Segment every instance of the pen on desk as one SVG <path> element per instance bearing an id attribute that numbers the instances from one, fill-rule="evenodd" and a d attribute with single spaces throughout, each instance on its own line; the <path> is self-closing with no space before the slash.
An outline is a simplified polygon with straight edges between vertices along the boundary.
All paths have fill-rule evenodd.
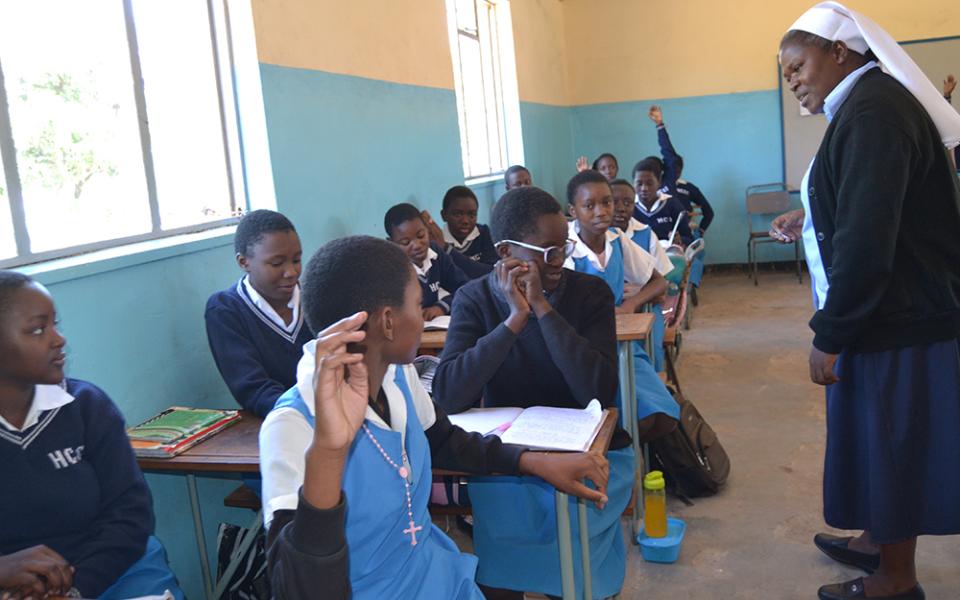
<path id="1" fill-rule="evenodd" d="M 512 424 L 511 422 L 507 422 L 493 429 L 485 434 L 483 435 L 485 436 L 493 434 L 500 435 L 504 433 L 509 429 Z"/>

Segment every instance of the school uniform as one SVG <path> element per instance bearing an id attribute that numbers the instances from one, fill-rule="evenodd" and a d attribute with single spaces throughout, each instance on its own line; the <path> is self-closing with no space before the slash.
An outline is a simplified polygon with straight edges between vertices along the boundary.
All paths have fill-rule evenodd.
<path id="1" fill-rule="evenodd" d="M 161 594 L 168 588 L 179 600 L 184 597 L 167 565 L 162 547 L 153 536 L 154 520 L 150 492 L 136 462 L 126 434 L 123 417 L 105 393 L 91 383 L 67 378 L 62 385 L 38 385 L 23 427 L 15 427 L 0 416 L 0 473 L 6 483 L 0 491 L 0 554 L 11 554 L 40 544 L 50 547 L 75 568 L 73 586 L 86 598 L 118 599 Z"/>
<path id="2" fill-rule="evenodd" d="M 463 241 L 456 240 L 445 223 L 443 230 L 445 244 L 447 253 L 456 252 L 469 258 L 474 261 L 480 262 L 489 265 L 494 265 L 499 259 L 494 245 L 489 227 L 482 224 L 476 225 Z"/>
<path id="3" fill-rule="evenodd" d="M 291 323 L 286 323 L 270 305 L 253 287 L 246 275 L 234 285 L 211 296 L 206 304 L 205 317 L 208 340 L 216 365 L 227 386 L 240 406 L 262 417 L 269 413 L 278 398 L 295 383 L 296 366 L 302 354 L 302 346 L 314 337 L 305 322 L 300 305 L 300 288 L 296 286 L 289 306 L 293 311 Z"/>
<path id="4" fill-rule="evenodd" d="M 680 202 L 670 195 L 661 194 L 650 208 L 646 208 L 637 196 L 634 209 L 633 217 L 642 223 L 647 225 L 653 229 L 660 240 L 670 239 L 678 219 L 680 224 L 675 228 L 684 246 L 688 245 L 694 240 L 689 227 L 689 220 L 686 212 Z"/>
<path id="5" fill-rule="evenodd" d="M 331 591 L 324 598 L 376 599 L 391 598 L 400 600 L 441 598 L 484 600 L 474 581 L 477 557 L 461 553 L 444 532 L 432 524 L 427 507 L 432 486 L 432 466 L 474 472 L 516 473 L 523 448 L 501 444 L 501 440 L 468 433 L 452 425 L 443 410 L 436 407 L 423 387 L 412 364 L 391 366 L 382 381 L 388 409 L 384 415 L 368 406 L 364 422 L 371 434 L 359 429 L 349 451 L 343 476 L 343 499 L 340 506 L 321 512 L 302 499 L 300 492 L 305 476 L 305 452 L 312 443 L 315 421 L 313 384 L 315 341 L 305 346 L 295 386 L 286 392 L 262 424 L 260 440 L 264 517 L 269 533 L 268 557 L 274 594 L 279 598 L 304 598 L 316 596 L 317 590 Z M 398 469 L 388 463 L 382 453 L 408 470 L 410 504 Z"/>
<path id="6" fill-rule="evenodd" d="M 878 544 L 896 543 L 918 535 L 960 533 L 960 480 L 955 475 L 960 458 L 960 248 L 955 234 L 960 228 L 960 190 L 937 129 L 923 105 L 906 88 L 871 62 L 847 76 L 826 98 L 825 111 L 830 123 L 800 189 L 806 217 L 802 233 L 812 282 L 816 311 L 809 324 L 815 333 L 813 345 L 821 351 L 839 355 L 836 368 L 840 381 L 827 388 L 827 444 L 824 479 L 824 511 L 827 524 L 843 529 L 868 529 Z"/>
<path id="7" fill-rule="evenodd" d="M 458 294 L 441 359 L 434 376 L 433 391 L 439 405 L 453 414 L 477 406 L 498 407 L 550 406 L 582 409 L 594 398 L 604 407 L 616 406 L 617 356 L 613 299 L 609 288 L 595 277 L 564 270 L 559 287 L 546 298 L 554 309 L 539 319 L 531 315 L 523 331 L 517 336 L 504 323 L 511 310 L 499 287 L 495 272 L 463 287 Z M 557 551 L 556 512 L 553 488 L 538 479 L 512 477 L 471 478 L 469 487 L 474 519 L 474 547 L 480 560 L 476 579 L 486 586 L 555 595 L 561 595 L 560 565 Z M 617 427 L 607 457 L 610 463 L 607 505 L 602 511 L 589 504 L 588 515 L 594 597 L 608 597 L 620 591 L 624 579 L 626 554 L 619 518 L 629 500 L 634 478 L 635 459 L 629 434 Z M 573 561 L 578 593 L 582 595 L 582 567 L 578 552 Z M 573 539 L 578 539 L 578 524 L 572 523 Z M 571 512 L 577 507 L 571 498 Z"/>
<path id="8" fill-rule="evenodd" d="M 665 277 L 670 274 L 674 267 L 673 263 L 651 228 L 635 219 L 631 218 L 623 232 L 625 236 L 647 253 L 656 258 L 656 270 Z M 654 367 L 657 372 L 663 371 L 665 364 L 665 357 L 663 344 L 665 335 L 665 322 L 660 304 L 653 304 L 651 311 L 655 319 L 652 331 L 654 351 Z"/>
<path id="9" fill-rule="evenodd" d="M 657 266 L 659 261 L 636 245 L 622 233 L 615 229 L 607 232 L 603 256 L 598 256 L 579 238 L 579 224 L 575 220 L 569 224 L 569 237 L 577 242 L 574 251 L 566 261 L 565 268 L 599 277 L 608 285 L 614 296 L 615 307 L 623 303 L 625 282 L 642 286 L 648 282 Z M 664 413 L 675 419 L 679 418 L 679 407 L 657 374 L 656 365 L 640 342 L 632 342 L 634 357 L 635 394 L 637 407 L 637 418 L 642 419 L 656 413 Z M 660 344 L 656 343 L 657 332 L 654 332 L 655 346 L 662 348 L 663 327 L 660 328 Z M 660 324 L 664 321 L 660 313 Z"/>
<path id="10" fill-rule="evenodd" d="M 423 293 L 422 307 L 426 308 L 434 306 L 438 306 L 443 309 L 444 314 L 450 314 L 453 297 L 457 290 L 470 279 L 448 254 L 443 251 L 437 244 L 431 243 L 426 257 L 422 265 L 413 264 Z"/>
<path id="11" fill-rule="evenodd" d="M 694 239 L 701 239 L 714 218 L 714 211 L 700 189 L 692 183 L 678 178 L 676 186 L 676 197 L 683 205 L 686 211 L 691 212 L 695 207 L 699 207 L 703 213 L 697 228 L 692 232 Z M 704 270 L 706 251 L 702 250 L 695 257 L 692 262 L 689 277 L 689 282 L 696 287 L 700 286 Z"/>

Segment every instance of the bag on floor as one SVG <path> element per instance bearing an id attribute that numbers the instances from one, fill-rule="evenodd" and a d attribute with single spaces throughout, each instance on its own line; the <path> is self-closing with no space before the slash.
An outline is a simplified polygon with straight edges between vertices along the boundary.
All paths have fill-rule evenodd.
<path id="1" fill-rule="evenodd" d="M 272 598 L 267 570 L 265 547 L 266 536 L 262 527 L 257 532 L 253 541 L 239 559 L 239 566 L 230 576 L 230 583 L 218 600 L 268 600 Z M 245 538 L 252 534 L 249 529 L 232 524 L 221 523 L 218 532 L 217 583 L 224 577 L 227 566 L 235 556 L 239 554 Z"/>
<path id="2" fill-rule="evenodd" d="M 685 399 L 681 393 L 667 386 L 680 408 L 680 417 L 678 426 L 674 431 L 650 443 L 651 453 L 655 467 L 661 468 L 667 477 L 668 486 L 679 496 L 690 498 L 715 494 L 726 483 L 730 470 L 729 457 L 719 442 L 716 434 L 691 402 Z"/>

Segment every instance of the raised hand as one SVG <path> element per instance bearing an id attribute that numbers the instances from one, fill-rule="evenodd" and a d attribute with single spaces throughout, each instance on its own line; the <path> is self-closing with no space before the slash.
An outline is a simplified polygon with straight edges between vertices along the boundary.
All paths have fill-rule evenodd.
<path id="1" fill-rule="evenodd" d="M 658 127 L 663 124 L 662 110 L 659 105 L 652 105 L 648 112 L 648 116 Z"/>
<path id="2" fill-rule="evenodd" d="M 45 545 L 37 545 L 11 554 L 0 556 L 0 590 L 5 590 L 4 595 L 11 599 L 30 598 L 40 598 L 68 593 L 72 586 L 74 570 L 64 558 Z"/>
<path id="3" fill-rule="evenodd" d="M 313 443 L 310 450 L 335 456 L 346 455 L 363 420 L 368 402 L 368 383 L 366 366 L 362 363 L 363 353 L 349 352 L 348 345 L 364 341 L 366 333 L 362 328 L 367 320 L 367 313 L 361 312 L 341 320 L 324 330 L 318 335 L 315 352 L 316 368 L 314 375 L 315 426 Z"/>
<path id="4" fill-rule="evenodd" d="M 582 172 L 589 169 L 590 167 L 587 156 L 581 156 L 577 159 L 576 166 L 578 172 Z"/>
<path id="5" fill-rule="evenodd" d="M 598 508 L 602 509 L 608 501 L 606 490 L 609 478 L 609 463 L 605 457 L 597 453 L 541 453 L 529 451 L 521 455 L 519 466 L 521 472 L 541 478 L 562 492 L 594 502 Z M 584 484 L 583 479 L 590 480 L 597 489 L 591 489 Z"/>
<path id="6" fill-rule="evenodd" d="M 803 225 L 805 214 L 803 209 L 798 209 L 783 214 L 775 218 L 772 222 L 769 234 L 771 238 L 778 242 L 786 244 L 795 242 L 801 238 Z"/>
<path id="7" fill-rule="evenodd" d="M 953 74 L 949 74 L 943 83 L 943 95 L 948 98 L 952 95 L 957 83 L 957 79 Z"/>
<path id="8" fill-rule="evenodd" d="M 443 247 L 445 245 L 445 241 L 442 229 L 426 209 L 421 212 L 421 217 L 426 226 L 431 241 Z"/>

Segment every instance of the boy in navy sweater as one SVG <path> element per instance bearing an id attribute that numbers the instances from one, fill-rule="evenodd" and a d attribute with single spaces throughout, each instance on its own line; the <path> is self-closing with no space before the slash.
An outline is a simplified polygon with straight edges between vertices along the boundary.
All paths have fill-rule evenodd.
<path id="1" fill-rule="evenodd" d="M 210 297 L 205 310 L 206 328 L 211 351 L 221 375 L 237 402 L 244 408 L 262 417 L 269 413 L 279 396 L 295 382 L 297 364 L 302 354 L 302 346 L 313 337 L 304 321 L 300 305 L 299 277 L 301 269 L 301 248 L 299 238 L 291 222 L 279 212 L 258 209 L 246 215 L 239 224 L 235 236 L 236 263 L 247 273 L 238 282 Z"/>
<path id="2" fill-rule="evenodd" d="M 492 267 L 498 259 L 488 226 L 477 223 L 479 204 L 475 194 L 468 186 L 454 186 L 447 191 L 443 199 L 441 216 L 445 223 L 443 237 L 448 253 L 456 252 L 472 260 Z"/>
<path id="3" fill-rule="evenodd" d="M 450 313 L 453 296 L 460 287 L 470 279 L 439 246 L 430 242 L 428 230 L 419 210 L 408 202 L 392 206 L 387 212 L 384 219 L 384 226 L 389 240 L 402 248 L 413 264 L 423 292 L 422 305 L 423 319 L 428 321 Z"/>
<path id="4" fill-rule="evenodd" d="M 0 475 L 7 484 L 0 489 L 0 597 L 19 598 L 57 596 L 114 599 L 162 594 L 167 589 L 182 599 L 182 593 L 167 565 L 163 548 L 152 535 L 154 524 L 150 492 L 137 465 L 126 434 L 123 417 L 105 393 L 91 383 L 64 378 L 65 340 L 57 330 L 54 303 L 46 289 L 20 273 L 0 270 L 0 440 Z"/>

